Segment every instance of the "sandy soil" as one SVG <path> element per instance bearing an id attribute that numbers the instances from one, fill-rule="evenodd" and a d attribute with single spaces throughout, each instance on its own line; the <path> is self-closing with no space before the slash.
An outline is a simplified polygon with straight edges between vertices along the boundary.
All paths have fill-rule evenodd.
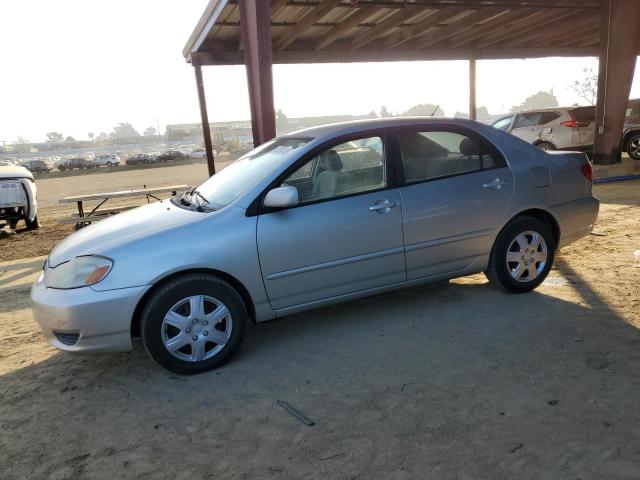
<path id="1" fill-rule="evenodd" d="M 199 162 L 167 166 L 163 164 L 157 167 L 130 169 L 116 167 L 111 169 L 102 168 L 98 170 L 63 172 L 64 176 L 58 177 L 42 176 L 37 180 L 40 229 L 28 233 L 21 221 L 16 232 L 11 231 L 7 228 L 0 229 L 0 261 L 18 259 L 47 254 L 61 240 L 73 232 L 74 226 L 57 224 L 58 219 L 77 213 L 77 206 L 73 204 L 59 204 L 58 200 L 63 197 L 102 192 L 107 192 L 181 184 L 196 186 L 203 182 L 208 176 L 206 163 Z M 147 200 L 143 197 L 109 200 L 105 207 L 140 205 Z M 85 211 L 97 206 L 98 202 L 85 202 Z M 223 168 L 230 162 L 216 162 L 217 171 Z"/>
<path id="2" fill-rule="evenodd" d="M 29 285 L 41 268 L 42 257 L 0 263 L 0 477 L 4 479 L 41 478 L 165 478 L 498 479 L 637 479 L 640 475 L 640 330 L 640 269 L 632 254 L 640 248 L 640 181 L 598 186 L 596 191 L 603 201 L 598 232 L 562 250 L 549 280 L 535 292 L 518 296 L 491 289 L 481 275 L 425 286 L 310 312 L 251 328 L 241 352 L 223 369 L 194 377 L 178 377 L 154 366 L 139 346 L 130 354 L 74 356 L 58 352 L 44 342 L 30 312 Z M 304 426 L 276 404 L 277 399 L 288 401 L 317 423 L 312 427 Z"/>

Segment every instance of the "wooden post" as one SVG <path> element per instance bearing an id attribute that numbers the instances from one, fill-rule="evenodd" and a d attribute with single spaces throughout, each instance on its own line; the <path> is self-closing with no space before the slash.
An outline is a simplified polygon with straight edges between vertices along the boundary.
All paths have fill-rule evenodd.
<path id="1" fill-rule="evenodd" d="M 276 136 L 274 99 L 273 94 L 272 65 L 272 44 L 270 6 L 269 0 L 243 0 L 239 2 L 240 12 L 240 21 L 242 44 L 244 51 L 244 58 L 247 76 L 252 122 L 252 132 L 255 147 Z"/>
<path id="2" fill-rule="evenodd" d="M 602 14 L 596 118 L 596 127 L 594 147 L 594 164 L 609 164 L 621 162 L 621 148 L 622 132 L 636 60 L 637 47 L 640 42 L 640 31 L 637 27 L 637 21 L 640 16 L 640 1 L 631 2 L 623 0 L 603 0 L 602 5 Z"/>
<path id="3" fill-rule="evenodd" d="M 476 59 L 470 59 L 469 62 L 469 119 L 476 120 L 477 115 L 476 98 Z"/>
<path id="4" fill-rule="evenodd" d="M 207 159 L 208 174 L 212 177 L 215 173 L 215 167 L 210 129 L 207 110 L 206 100 L 203 82 L 203 78 L 201 66 L 200 64 L 195 63 L 194 68 L 197 88 L 201 118 L 204 141 Z"/>

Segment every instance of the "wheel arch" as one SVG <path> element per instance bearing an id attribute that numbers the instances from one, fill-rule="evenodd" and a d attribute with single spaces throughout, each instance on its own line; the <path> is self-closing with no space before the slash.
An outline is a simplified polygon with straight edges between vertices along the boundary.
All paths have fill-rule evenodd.
<path id="1" fill-rule="evenodd" d="M 243 284 L 238 279 L 227 273 L 219 270 L 206 268 L 195 268 L 174 272 L 158 280 L 142 297 L 137 304 L 132 317 L 131 326 L 131 333 L 132 337 L 140 337 L 140 324 L 142 311 L 146 303 L 152 294 L 159 288 L 166 283 L 176 278 L 184 275 L 196 273 L 212 275 L 225 281 L 231 285 L 238 293 L 241 297 L 251 321 L 255 323 L 256 314 L 254 304 L 249 292 Z"/>
<path id="2" fill-rule="evenodd" d="M 504 224 L 503 229 L 516 218 L 526 216 L 538 219 L 547 225 L 553 235 L 556 246 L 560 245 L 561 231 L 557 220 L 549 211 L 539 208 L 533 208 L 524 210 L 514 215 Z"/>
<path id="3" fill-rule="evenodd" d="M 546 143 L 552 145 L 554 149 L 558 149 L 557 145 L 553 142 L 548 140 L 538 138 L 538 139 L 531 144 L 537 147 L 537 146 L 543 143 Z"/>

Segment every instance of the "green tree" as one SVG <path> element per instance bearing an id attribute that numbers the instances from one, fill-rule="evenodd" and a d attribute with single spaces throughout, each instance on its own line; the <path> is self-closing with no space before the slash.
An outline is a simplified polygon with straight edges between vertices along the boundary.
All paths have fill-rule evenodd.
<path id="1" fill-rule="evenodd" d="M 282 110 L 278 109 L 276 113 L 276 129 L 281 132 L 287 132 L 289 129 L 289 123 L 288 118 Z"/>
<path id="2" fill-rule="evenodd" d="M 560 106 L 552 88 L 550 91 L 540 91 L 535 94 L 528 97 L 520 104 L 511 108 L 511 112 L 516 112 L 524 110 L 528 110 L 555 107 Z"/>
<path id="3" fill-rule="evenodd" d="M 586 101 L 591 105 L 595 105 L 597 97 L 598 76 L 591 67 L 583 69 L 584 78 L 581 80 L 576 80 L 570 86 L 576 95 Z"/>
<path id="4" fill-rule="evenodd" d="M 157 133 L 156 129 L 154 127 L 150 126 L 146 128 L 143 133 L 143 136 L 155 136 Z"/>
<path id="5" fill-rule="evenodd" d="M 55 132 L 50 132 L 46 133 L 46 142 L 49 143 L 58 143 L 63 141 L 64 137 L 62 133 L 53 131 Z"/>
<path id="6" fill-rule="evenodd" d="M 64 140 L 64 142 L 69 143 L 76 142 L 75 138 L 71 136 L 67 136 Z"/>
<path id="7" fill-rule="evenodd" d="M 418 104 L 410 108 L 401 115 L 406 116 L 444 116 L 445 112 L 437 105 L 429 104 Z"/>
<path id="8" fill-rule="evenodd" d="M 122 123 L 122 122 L 115 126 L 111 135 L 112 139 L 122 139 L 136 137 L 140 137 L 139 132 L 129 123 Z"/>
<path id="9" fill-rule="evenodd" d="M 382 105 L 380 111 L 380 118 L 384 118 L 392 116 L 391 115 L 386 106 Z"/>

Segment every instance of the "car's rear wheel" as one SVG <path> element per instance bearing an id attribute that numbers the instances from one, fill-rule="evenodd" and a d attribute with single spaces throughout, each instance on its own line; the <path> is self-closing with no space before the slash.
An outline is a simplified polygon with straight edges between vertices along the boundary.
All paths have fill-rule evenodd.
<path id="1" fill-rule="evenodd" d="M 547 276 L 553 263 L 556 247 L 556 242 L 548 226 L 538 219 L 526 216 L 514 218 L 500 233 L 493 246 L 487 271 L 485 273 L 490 282 L 512 292 L 519 293 L 529 292 L 541 284 Z"/>
<path id="2" fill-rule="evenodd" d="M 555 146 L 552 143 L 548 142 L 541 142 L 535 145 L 540 149 L 545 151 L 549 151 L 556 150 Z"/>
<path id="3" fill-rule="evenodd" d="M 216 368 L 224 363 L 240 345 L 246 329 L 247 315 L 244 304 L 239 294 L 226 282 L 214 276 L 203 274 L 188 274 L 169 281 L 152 294 L 144 307 L 141 318 L 141 334 L 144 346 L 153 360 L 161 366 L 173 372 L 181 374 L 196 374 Z"/>
<path id="4" fill-rule="evenodd" d="M 630 158 L 634 160 L 640 160 L 640 134 L 636 134 L 631 137 L 627 143 L 627 147 L 626 150 Z"/>

